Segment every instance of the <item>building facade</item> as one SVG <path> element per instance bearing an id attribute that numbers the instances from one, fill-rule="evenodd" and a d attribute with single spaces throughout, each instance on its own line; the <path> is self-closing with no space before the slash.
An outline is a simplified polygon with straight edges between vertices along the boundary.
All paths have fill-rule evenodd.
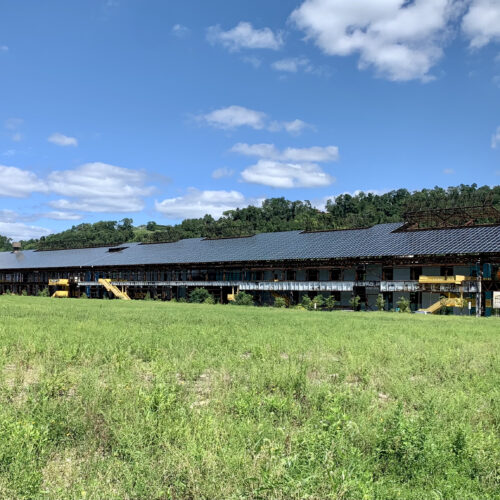
<path id="1" fill-rule="evenodd" d="M 359 296 L 361 309 L 375 310 L 378 295 L 383 294 L 387 310 L 395 308 L 401 296 L 410 301 L 412 311 L 427 309 L 446 297 L 464 298 L 464 302 L 453 310 L 457 314 L 490 314 L 492 293 L 500 290 L 500 225 L 435 229 L 406 230 L 401 223 L 379 224 L 365 229 L 321 231 L 317 232 L 295 231 L 264 233 L 246 237 L 216 239 L 196 238 L 156 244 L 127 243 L 113 247 L 45 251 L 21 250 L 0 253 L 0 292 L 34 295 L 49 285 L 50 280 L 70 279 L 73 297 L 84 293 L 91 298 L 101 298 L 109 293 L 99 280 L 110 280 L 111 284 L 121 288 L 132 298 L 142 298 L 147 294 L 164 300 L 186 298 L 195 287 L 206 287 L 218 301 L 225 302 L 235 293 L 242 291 L 252 294 L 257 304 L 270 304 L 276 296 L 284 297 L 289 304 L 299 303 L 305 295 L 334 295 L 339 308 L 348 308 L 352 297 Z"/>

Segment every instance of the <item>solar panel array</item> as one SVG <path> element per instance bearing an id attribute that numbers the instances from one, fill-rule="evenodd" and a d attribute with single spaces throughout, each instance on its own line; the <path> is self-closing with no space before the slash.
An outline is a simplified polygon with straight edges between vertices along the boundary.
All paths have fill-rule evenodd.
<path id="1" fill-rule="evenodd" d="M 122 251 L 109 252 L 108 247 L 51 251 L 24 251 L 17 253 L 6 252 L 0 253 L 0 270 L 62 268 L 147 265 L 152 264 L 197 264 L 201 263 L 331 259 L 456 254 L 500 253 L 500 226 L 471 227 L 403 232 L 394 232 L 402 223 L 376 225 L 367 229 L 303 233 L 296 231 L 257 234 L 253 237 L 213 240 L 198 238 L 186 239 L 175 242 L 143 245 L 136 243 L 127 243 Z"/>

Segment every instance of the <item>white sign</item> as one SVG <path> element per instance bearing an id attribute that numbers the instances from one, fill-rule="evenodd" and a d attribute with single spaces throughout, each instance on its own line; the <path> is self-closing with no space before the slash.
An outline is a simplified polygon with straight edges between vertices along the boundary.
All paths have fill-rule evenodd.
<path id="1" fill-rule="evenodd" d="M 496 309 L 500 309 L 500 292 L 493 292 L 493 308 Z"/>

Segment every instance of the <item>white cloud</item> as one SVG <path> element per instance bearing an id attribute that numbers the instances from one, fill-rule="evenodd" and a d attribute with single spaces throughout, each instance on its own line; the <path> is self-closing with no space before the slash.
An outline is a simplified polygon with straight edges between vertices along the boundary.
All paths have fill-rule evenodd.
<path id="1" fill-rule="evenodd" d="M 19 118 L 10 118 L 5 121 L 4 125 L 7 130 L 9 130 L 13 131 L 18 129 L 24 122 L 24 120 Z"/>
<path id="2" fill-rule="evenodd" d="M 197 218 L 209 214 L 217 218 L 221 216 L 225 211 L 241 207 L 247 206 L 249 202 L 242 193 L 235 191 L 225 191 L 221 190 L 215 191 L 209 190 L 203 191 L 190 187 L 184 196 L 166 199 L 160 202 L 155 202 L 156 210 L 161 213 L 166 217 L 170 219 Z"/>
<path id="3" fill-rule="evenodd" d="M 379 74 L 395 81 L 405 81 L 415 79 L 426 81 L 431 79 L 429 72 L 442 56 L 442 47 L 446 40 L 450 20 L 455 19 L 462 2 L 451 0 L 385 0 L 381 1 L 367 0 L 305 0 L 291 15 L 291 19 L 325 54 L 337 56 L 346 56 L 358 53 L 360 57 L 358 66 L 362 69 L 372 65 Z"/>
<path id="4" fill-rule="evenodd" d="M 256 69 L 260 67 L 262 63 L 262 61 L 260 58 L 253 56 L 247 56 L 242 58 L 243 62 L 247 63 L 251 65 Z"/>
<path id="5" fill-rule="evenodd" d="M 77 146 L 78 144 L 78 140 L 74 137 L 70 137 L 60 133 L 57 132 L 50 135 L 47 140 L 50 142 L 59 146 L 64 146 L 62 147 L 71 146 Z"/>
<path id="6" fill-rule="evenodd" d="M 255 164 L 242 171 L 241 176 L 243 181 L 250 183 L 260 184 L 273 187 L 282 188 L 318 187 L 331 185 L 336 180 L 331 176 L 323 171 L 319 165 L 312 163 L 286 163 L 273 160 L 261 159 Z"/>
<path id="7" fill-rule="evenodd" d="M 154 189 L 150 186 L 145 186 L 145 172 L 134 170 L 97 162 L 85 164 L 73 170 L 59 171 L 52 172 L 48 178 L 48 186 L 51 192 L 65 196 L 66 198 L 50 202 L 51 207 L 63 211 L 72 210 L 94 212 L 133 212 L 142 210 L 144 206 L 143 197 L 151 194 Z"/>
<path id="8" fill-rule="evenodd" d="M 451 175 L 455 173 L 455 170 L 451 168 L 447 168 L 443 170 L 443 173 L 447 175 Z"/>
<path id="9" fill-rule="evenodd" d="M 178 38 L 182 39 L 187 37 L 190 35 L 191 31 L 189 28 L 183 25 L 179 24 L 175 24 L 172 28 L 171 33 Z"/>
<path id="10" fill-rule="evenodd" d="M 9 47 L 5 45 L 1 45 L 0 48 L 0 52 L 7 52 L 9 51 Z"/>
<path id="11" fill-rule="evenodd" d="M 302 69 L 307 72 L 309 72 L 313 70 L 312 66 L 308 58 L 302 57 L 298 57 L 296 58 L 287 58 L 276 61 L 271 64 L 272 69 L 279 71 L 292 73 L 296 73 Z"/>
<path id="12" fill-rule="evenodd" d="M 0 165 L 0 196 L 23 198 L 28 196 L 34 192 L 47 192 L 47 185 L 41 180 L 33 172 L 15 167 Z"/>
<path id="13" fill-rule="evenodd" d="M 74 213 L 69 212 L 57 211 L 52 211 L 41 215 L 41 217 L 56 220 L 78 220 L 82 219 L 82 215 Z"/>
<path id="14" fill-rule="evenodd" d="M 480 48 L 491 42 L 500 41 L 500 2 L 497 0 L 472 0 L 468 11 L 462 21 L 462 28 L 465 33 L 470 39 L 470 44 L 471 48 Z"/>
<path id="15" fill-rule="evenodd" d="M 24 223 L 8 222 L 0 222 L 0 234 L 8 237 L 15 241 L 20 240 L 27 240 L 33 238 L 39 238 L 42 236 L 47 236 L 53 232 L 49 229 L 37 226 L 28 225 Z"/>
<path id="16" fill-rule="evenodd" d="M 306 148 L 287 148 L 282 151 L 278 150 L 274 144 L 255 144 L 251 145 L 246 143 L 237 143 L 231 149 L 231 151 L 248 156 L 253 156 L 280 161 L 305 162 L 315 162 L 317 163 L 337 161 L 339 157 L 339 151 L 337 146 L 332 146 L 320 147 L 318 146 Z"/>
<path id="17" fill-rule="evenodd" d="M 11 133 L 11 139 L 15 142 L 19 142 L 24 138 L 19 129 L 25 121 L 19 118 L 8 118 L 4 123 L 5 128 Z"/>
<path id="18" fill-rule="evenodd" d="M 235 27 L 227 31 L 223 31 L 219 25 L 209 27 L 207 31 L 207 38 L 210 43 L 215 44 L 219 43 L 231 51 L 237 51 L 241 49 L 266 49 L 279 50 L 283 45 L 283 38 L 281 32 L 275 33 L 268 27 L 260 29 L 253 28 L 252 24 L 248 22 L 241 22 Z"/>
<path id="19" fill-rule="evenodd" d="M 491 142 L 491 146 L 494 150 L 495 149 L 500 145 L 500 126 L 498 126 L 495 133 L 492 135 Z"/>
<path id="20" fill-rule="evenodd" d="M 282 121 L 270 120 L 266 113 L 236 105 L 232 105 L 225 108 L 220 108 L 209 113 L 197 116 L 197 119 L 213 127 L 227 130 L 231 130 L 244 126 L 249 127 L 255 130 L 267 130 L 272 132 L 276 132 L 284 130 L 292 135 L 298 135 L 306 128 L 311 126 L 305 122 L 299 119 L 288 121 Z"/>
<path id="21" fill-rule="evenodd" d="M 247 126 L 257 130 L 264 129 L 267 115 L 265 113 L 253 110 L 241 106 L 233 105 L 228 107 L 219 109 L 207 114 L 201 116 L 200 118 L 213 127 L 225 129 L 232 129 L 243 126 Z"/>
<path id="22" fill-rule="evenodd" d="M 217 179 L 229 177 L 231 177 L 234 175 L 235 171 L 226 167 L 222 167 L 215 170 L 211 173 L 212 178 Z"/>

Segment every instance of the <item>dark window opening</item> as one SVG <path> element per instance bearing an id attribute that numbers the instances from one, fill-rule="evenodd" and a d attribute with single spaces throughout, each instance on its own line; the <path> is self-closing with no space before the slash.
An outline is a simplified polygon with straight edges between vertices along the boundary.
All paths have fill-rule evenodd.
<path id="1" fill-rule="evenodd" d="M 440 271 L 440 275 L 446 277 L 453 276 L 453 267 L 451 266 L 441 266 Z"/>
<path id="2" fill-rule="evenodd" d="M 334 268 L 336 269 L 332 269 L 330 273 L 330 280 L 333 281 L 341 281 L 342 279 L 342 270 L 339 268 Z"/>
<path id="3" fill-rule="evenodd" d="M 306 275 L 307 276 L 306 279 L 308 281 L 318 281 L 319 279 L 319 271 L 316 269 L 308 269 Z"/>
<path id="4" fill-rule="evenodd" d="M 394 269 L 389 267 L 385 268 L 383 268 L 382 274 L 383 280 L 388 281 L 392 281 L 394 278 Z"/>
<path id="5" fill-rule="evenodd" d="M 412 267 L 410 270 L 410 279 L 413 280 L 419 280 L 419 279 L 422 274 L 422 267 Z"/>
<path id="6" fill-rule="evenodd" d="M 289 281 L 295 281 L 296 277 L 296 271 L 294 270 L 287 270 L 286 273 L 286 280 Z"/>

